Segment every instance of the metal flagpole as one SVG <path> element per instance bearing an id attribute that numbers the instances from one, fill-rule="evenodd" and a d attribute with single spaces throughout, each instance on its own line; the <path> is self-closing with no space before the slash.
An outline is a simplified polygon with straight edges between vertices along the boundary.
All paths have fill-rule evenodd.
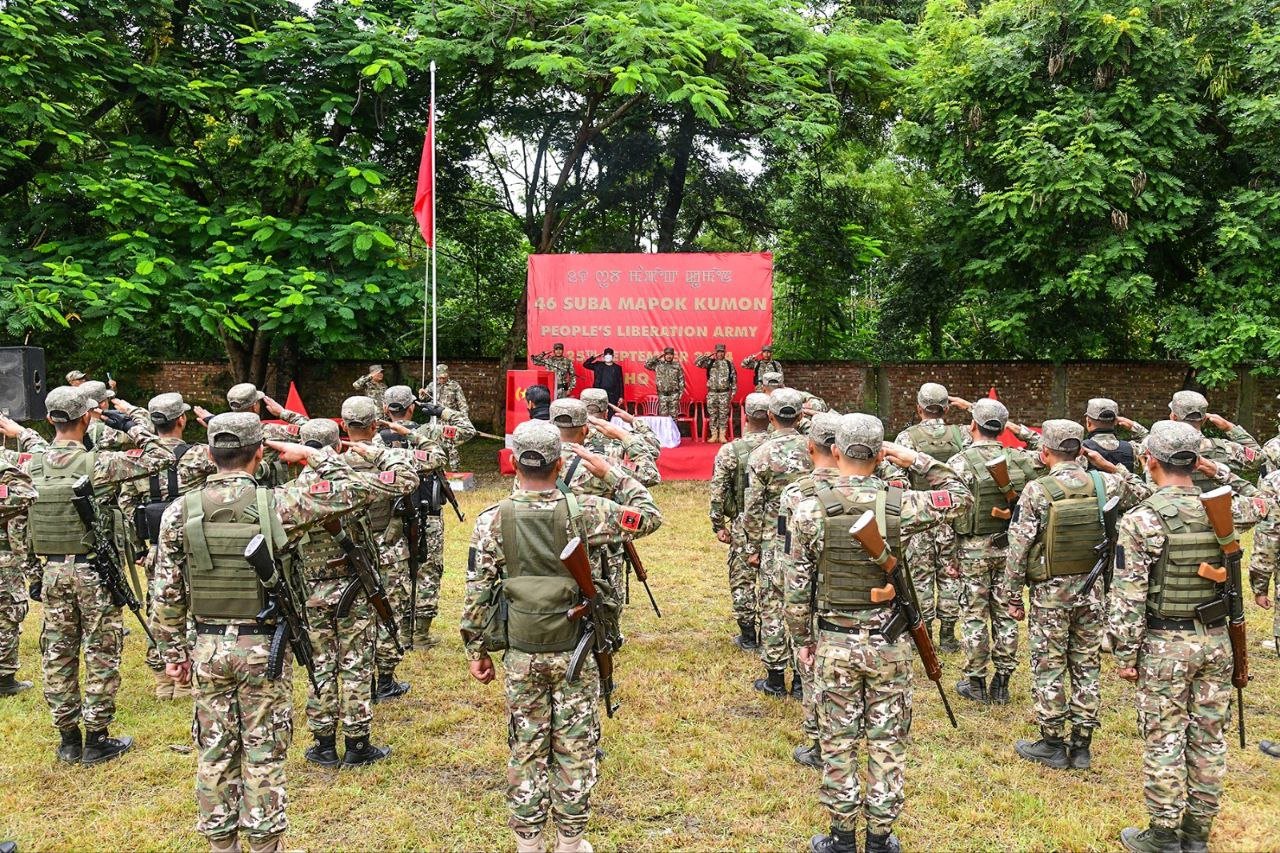
<path id="1" fill-rule="evenodd" d="M 435 83 L 435 61 L 430 63 L 430 123 L 432 130 L 430 165 L 432 178 L 431 189 L 431 217 L 432 227 L 431 264 L 431 324 L 432 370 L 431 376 L 432 400 L 438 404 L 437 366 L 438 358 L 437 333 L 438 310 L 437 301 L 437 272 L 436 259 L 437 255 L 436 218 L 435 150 L 436 146 L 435 109 L 436 100 Z"/>

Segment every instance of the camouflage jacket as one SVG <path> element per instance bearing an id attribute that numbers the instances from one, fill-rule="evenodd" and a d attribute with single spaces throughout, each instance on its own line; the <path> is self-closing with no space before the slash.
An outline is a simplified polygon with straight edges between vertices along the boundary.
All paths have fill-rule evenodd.
<path id="1" fill-rule="evenodd" d="M 358 378 L 352 383 L 352 387 L 360 393 L 373 399 L 377 405 L 379 411 L 383 410 L 383 397 L 388 388 L 386 381 L 375 381 L 371 375 L 367 374 Z"/>
<path id="2" fill-rule="evenodd" d="M 1117 549 L 1112 586 L 1108 598 L 1108 632 L 1111 638 L 1117 665 L 1121 667 L 1135 667 L 1145 638 L 1149 575 L 1164 551 L 1166 538 L 1156 512 L 1143 503 L 1120 518 L 1117 530 Z M 1264 497 L 1238 494 L 1233 497 L 1233 514 L 1237 525 L 1252 525 L 1276 510 L 1273 501 Z M 1195 498 L 1201 492 L 1193 486 L 1167 486 L 1156 490 L 1154 494 Z"/>
<path id="3" fill-rule="evenodd" d="M 780 509 L 779 503 L 784 487 L 798 475 L 812 470 L 812 461 L 809 455 L 807 439 L 794 430 L 779 431 L 753 451 L 748 458 L 748 476 L 744 512 L 745 553 L 749 556 L 762 554 L 765 541 L 774 537 Z"/>
<path id="4" fill-rule="evenodd" d="M 566 394 L 576 388 L 577 378 L 574 363 L 571 359 L 565 356 L 543 355 L 535 355 L 531 357 L 531 364 L 547 368 L 555 374 L 557 387 L 564 389 Z"/>
<path id="5" fill-rule="evenodd" d="M 206 445 L 191 445 L 177 463 L 177 478 L 179 494 L 184 494 L 202 485 L 210 473 L 216 472 Z M 128 481 L 121 486 L 118 504 L 126 520 L 131 520 L 136 509 L 150 499 L 150 477 Z M 170 453 L 176 454 L 178 447 L 184 443 L 180 437 L 158 436 L 157 441 L 167 447 Z M 153 476 L 160 476 L 162 491 L 167 488 L 168 471 L 174 465 L 166 465 L 164 470 Z M 198 458 L 195 463 L 187 463 L 187 457 L 193 455 Z"/>
<path id="6" fill-rule="evenodd" d="M 1272 569 L 1265 561 L 1258 559 L 1251 559 L 1249 565 L 1249 576 L 1252 590 L 1255 595 L 1268 595 L 1271 581 Z M 1260 479 L 1258 486 L 1258 492 L 1280 507 L 1280 468 L 1274 468 Z M 1258 547 L 1258 537 L 1265 532 L 1274 537 L 1280 529 L 1280 509 L 1268 513 L 1266 519 L 1258 524 L 1255 532 L 1254 549 Z"/>
<path id="7" fill-rule="evenodd" d="M 661 476 L 656 463 L 660 448 L 659 441 L 651 429 L 638 417 L 630 426 L 631 434 L 621 440 L 608 438 L 594 428 L 589 429 L 585 444 L 588 449 L 605 456 L 615 463 L 630 469 L 631 473 L 646 487 L 661 483 Z"/>
<path id="8" fill-rule="evenodd" d="M 785 375 L 780 361 L 773 359 L 766 360 L 757 358 L 757 353 L 745 357 L 740 363 L 742 368 L 753 371 L 753 382 L 758 385 L 765 373 L 774 372 Z"/>
<path id="9" fill-rule="evenodd" d="M 1262 449 L 1254 438 L 1241 426 L 1237 424 L 1227 434 L 1225 438 L 1204 436 L 1201 443 L 1201 453 L 1216 449 L 1226 456 L 1225 460 L 1234 473 L 1243 476 L 1256 472 L 1263 460 Z M 1140 440 L 1135 429 L 1133 441 L 1135 456 L 1145 456 L 1145 429 Z"/>
<path id="10" fill-rule="evenodd" d="M 433 398 L 436 403 L 446 409 L 452 409 L 464 415 L 470 415 L 466 397 L 460 384 L 455 380 L 450 379 L 442 383 L 438 379 L 429 391 L 428 397 Z"/>
<path id="11" fill-rule="evenodd" d="M 707 388 L 709 392 L 735 392 L 737 387 L 737 373 L 733 363 L 726 358 L 717 360 L 712 354 L 708 353 L 695 358 L 695 365 L 707 372 Z"/>
<path id="12" fill-rule="evenodd" d="M 892 607 L 855 611 L 825 611 L 814 614 L 817 571 L 823 549 L 826 521 L 824 509 L 819 499 L 815 497 L 802 499 L 791 511 L 783 564 L 785 569 L 784 588 L 786 625 L 797 645 L 813 642 L 813 624 L 815 616 L 844 627 L 875 629 L 881 627 L 894 611 Z M 903 543 L 912 535 L 952 520 L 968 511 L 972 504 L 973 497 L 950 468 L 921 452 L 912 467 L 914 472 L 923 476 L 934 489 L 929 491 L 903 491 L 900 524 L 901 539 Z M 833 489 L 842 496 L 871 496 L 887 487 L 879 477 L 838 476 Z M 889 543 L 891 548 L 897 548 L 896 543 Z"/>
<path id="13" fill-rule="evenodd" d="M 922 427 L 934 435 L 940 435 L 951 427 L 941 418 L 928 418 L 921 421 L 918 426 Z M 910 427 L 901 431 L 894 440 L 896 444 L 916 450 L 912 434 L 912 428 Z M 962 449 L 969 447 L 972 443 L 972 436 L 968 429 L 961 428 L 961 437 Z"/>
<path id="14" fill-rule="evenodd" d="M 612 465 L 625 472 L 640 485 L 644 487 L 652 486 L 661 480 L 655 461 L 646 444 L 635 435 L 629 436 L 625 445 L 618 442 L 609 442 L 602 452 Z M 569 478 L 567 484 L 575 494 L 589 494 L 605 497 L 613 497 L 614 487 L 592 474 L 571 450 L 562 447 L 562 477 Z M 613 498 L 622 504 L 626 502 Z"/>
<path id="15" fill-rule="evenodd" d="M 655 373 L 655 382 L 658 393 L 665 396 L 684 393 L 686 385 L 686 379 L 683 367 L 678 361 L 668 363 L 659 356 L 652 356 L 644 362 L 645 368 Z"/>
<path id="16" fill-rule="evenodd" d="M 8 521 L 24 513 L 37 497 L 37 493 L 27 472 L 19 466 L 4 459 L 0 459 L 0 524 L 0 540 L 7 542 Z M 15 549 L 0 547 L 0 551 L 7 550 L 11 552 Z M 0 546 L 6 543 L 0 541 Z"/>
<path id="17" fill-rule="evenodd" d="M 995 439 L 981 438 L 973 441 L 970 446 L 977 449 L 986 461 L 1004 454 L 1011 457 L 1016 454 L 1021 454 L 1032 463 L 1038 475 L 1045 473 L 1045 467 L 1040 461 L 1038 452 L 1039 444 L 1039 434 L 1024 427 L 1013 434 L 1028 444 L 1028 449 L 1007 448 Z M 958 539 L 959 553 L 962 559 L 974 560 L 992 558 L 1001 558 L 1005 556 L 1005 548 L 994 545 L 990 535 L 960 535 Z M 962 452 L 951 457 L 946 464 L 957 473 L 967 489 L 976 496 L 976 477 L 970 470 Z"/>
<path id="18" fill-rule="evenodd" d="M 127 451 L 97 451 L 92 477 L 92 482 L 99 499 L 105 500 L 107 492 L 114 494 L 123 482 L 146 477 L 174 463 L 172 450 L 160 442 L 158 437 L 140 424 L 136 424 L 129 432 L 130 439 L 139 446 Z M 20 446 L 25 454 L 45 452 L 50 460 L 60 462 L 73 452 L 84 452 L 84 446 L 78 442 L 57 439 L 51 446 L 38 433 L 26 428 L 19 438 Z"/>
<path id="19" fill-rule="evenodd" d="M 488 508 L 477 517 L 470 544 L 461 629 L 468 660 L 479 660 L 488 654 L 484 644 L 483 633 L 488 616 L 494 606 L 505 570 L 499 505 Z M 663 518 L 648 490 L 616 466 L 610 470 L 606 478 L 616 497 L 626 501 L 621 503 L 599 496 L 587 495 L 578 499 L 580 514 L 578 525 L 585 530 L 589 547 L 600 547 L 645 536 L 660 528 Z M 516 488 L 513 497 L 537 501 L 536 507 L 552 508 L 561 497 L 559 490 L 532 491 Z M 597 580 L 602 579 L 600 561 L 592 560 L 592 571 Z M 571 530 L 570 535 L 577 535 L 577 530 Z"/>
<path id="20" fill-rule="evenodd" d="M 731 524 L 735 519 L 725 517 L 723 507 L 733 488 L 739 464 L 739 457 L 737 449 L 738 442 L 742 442 L 747 448 L 743 461 L 744 466 L 748 463 L 750 453 L 771 437 L 766 431 L 745 434 L 733 442 L 726 443 L 719 448 L 714 460 L 712 476 L 710 482 L 710 519 L 713 532 L 717 533 Z M 743 498 L 745 504 L 745 491 Z"/>
<path id="21" fill-rule="evenodd" d="M 93 417 L 86 432 L 87 444 L 91 443 L 93 448 L 97 450 L 118 450 L 125 449 L 130 443 L 129 437 L 124 433 L 111 427 L 98 417 Z"/>

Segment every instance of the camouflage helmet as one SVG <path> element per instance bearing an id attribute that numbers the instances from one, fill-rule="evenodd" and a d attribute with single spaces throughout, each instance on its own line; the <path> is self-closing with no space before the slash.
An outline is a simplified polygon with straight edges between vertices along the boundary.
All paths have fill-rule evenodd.
<path id="1" fill-rule="evenodd" d="M 752 392 L 747 395 L 744 400 L 743 405 L 744 412 L 748 417 L 768 412 L 770 396 L 766 394 L 757 392 Z"/>
<path id="2" fill-rule="evenodd" d="M 814 444 L 830 449 L 836 442 L 841 420 L 841 415 L 831 412 L 821 412 L 810 418 L 809 437 Z"/>
<path id="3" fill-rule="evenodd" d="M 795 418 L 801 414 L 804 401 L 800 392 L 790 388 L 779 388 L 769 396 L 769 412 L 773 415 L 784 418 Z"/>
<path id="4" fill-rule="evenodd" d="M 232 411 L 240 412 L 248 410 L 256 403 L 265 398 L 265 394 L 250 383 L 240 383 L 229 389 L 227 393 L 227 402 Z"/>
<path id="5" fill-rule="evenodd" d="M 974 402 L 971 409 L 972 420 L 982 428 L 992 432 L 998 432 L 1004 429 L 1010 415 L 1004 404 L 997 400 L 989 398 L 983 398 Z"/>
<path id="6" fill-rule="evenodd" d="M 383 394 L 384 407 L 389 411 L 401 414 L 408 411 L 417 401 L 413 391 L 407 385 L 398 385 L 388 388 Z"/>
<path id="7" fill-rule="evenodd" d="M 160 394 L 152 398 L 148 403 L 147 407 L 152 422 L 158 425 L 176 422 L 184 413 L 191 411 L 191 406 L 185 403 L 180 393 L 170 392 Z"/>
<path id="8" fill-rule="evenodd" d="M 346 398 L 343 403 L 341 409 L 341 416 L 344 422 L 351 426 L 359 428 L 366 428 L 372 426 L 379 416 L 376 403 L 373 399 L 367 396 L 358 395 Z"/>
<path id="9" fill-rule="evenodd" d="M 581 401 L 585 404 L 590 414 L 597 416 L 607 413 L 609 410 L 609 399 L 608 394 L 604 389 L 592 388 L 582 390 L 580 397 Z"/>
<path id="10" fill-rule="evenodd" d="M 859 460 L 867 460 L 874 459 L 882 448 L 884 438 L 883 425 L 879 418 L 863 413 L 841 415 L 836 435 L 835 445 L 845 458 Z"/>
<path id="11" fill-rule="evenodd" d="M 946 387 L 938 383 L 929 382 L 921 385 L 916 396 L 917 405 L 923 410 L 932 413 L 941 413 L 945 411 L 949 403 L 949 395 Z"/>
<path id="12" fill-rule="evenodd" d="M 579 428 L 587 425 L 588 413 L 587 406 L 582 400 L 573 398 L 564 398 L 553 401 L 550 405 L 549 410 L 550 422 L 559 428 L 568 429 Z"/>
<path id="13" fill-rule="evenodd" d="M 1088 401 L 1086 408 L 1086 416 L 1091 420 L 1103 422 L 1115 421 L 1118 416 L 1118 405 L 1114 400 L 1107 398 L 1093 398 Z"/>
<path id="14" fill-rule="evenodd" d="M 1208 410 L 1208 401 L 1203 395 L 1195 391 L 1183 390 L 1175 393 L 1169 405 L 1169 409 L 1173 416 L 1182 421 L 1199 421 L 1203 419 Z"/>

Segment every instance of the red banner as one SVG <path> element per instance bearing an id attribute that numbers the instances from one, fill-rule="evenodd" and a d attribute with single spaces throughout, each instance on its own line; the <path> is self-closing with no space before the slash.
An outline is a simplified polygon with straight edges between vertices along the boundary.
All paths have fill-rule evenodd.
<path id="1" fill-rule="evenodd" d="M 626 400 L 637 400 L 656 394 L 653 373 L 643 367 L 646 359 L 672 345 L 686 373 L 686 400 L 705 400 L 707 374 L 693 363 L 697 356 L 713 351 L 716 343 L 724 343 L 735 366 L 771 341 L 772 309 L 772 258 L 770 253 L 746 254 L 699 253 L 695 254 L 590 254 L 530 255 L 528 270 L 528 350 L 531 355 L 552 349 L 553 343 L 561 342 L 577 366 L 578 391 L 592 385 L 592 373 L 581 366 L 585 358 L 611 346 L 624 371 Z M 752 372 L 739 368 L 737 400 L 753 389 Z"/>

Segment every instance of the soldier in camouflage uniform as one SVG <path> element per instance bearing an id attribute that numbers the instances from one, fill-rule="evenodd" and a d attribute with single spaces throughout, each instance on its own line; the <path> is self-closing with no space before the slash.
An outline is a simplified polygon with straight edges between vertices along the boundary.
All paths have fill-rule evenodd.
<path id="1" fill-rule="evenodd" d="M 469 420 L 469 410 L 466 397 L 459 383 L 449 378 L 449 366 L 442 364 L 436 367 L 436 379 L 431 389 L 418 389 L 418 400 L 437 405 L 443 409 L 458 412 Z M 443 446 L 447 456 L 449 470 L 457 471 L 461 465 L 456 443 L 449 442 Z"/>
<path id="2" fill-rule="evenodd" d="M 746 356 L 741 363 L 741 368 L 753 371 L 753 385 L 756 391 L 760 392 L 764 390 L 763 377 L 766 373 L 776 373 L 779 378 L 779 388 L 782 384 L 783 370 L 781 362 L 773 358 L 771 345 L 765 344 L 758 354 Z"/>
<path id="3" fill-rule="evenodd" d="M 297 442 L 300 428 L 308 419 L 304 416 L 287 409 L 250 383 L 240 383 L 229 389 L 226 396 L 229 408 L 232 412 L 245 412 L 261 416 L 264 407 L 271 417 L 282 420 L 284 424 L 262 423 L 264 438 L 266 442 Z M 268 446 L 264 448 L 262 467 L 254 475 L 261 485 L 274 488 L 292 479 L 288 466 L 280 461 L 274 449 Z M 198 445 L 184 457 L 182 466 L 191 466 L 191 471 L 202 471 L 206 477 L 217 468 L 206 445 Z M 196 406 L 199 423 L 207 428 L 212 414 Z"/>
<path id="4" fill-rule="evenodd" d="M 557 830 L 556 850 L 565 853 L 590 853 L 591 847 L 582 837 L 589 818 L 589 797 L 597 779 L 600 684 L 597 663 L 589 653 L 576 681 L 567 679 L 570 658 L 582 632 L 581 623 L 534 617 L 535 613 L 563 613 L 583 598 L 558 558 L 568 540 L 576 536 L 597 547 L 646 535 L 659 528 L 662 518 L 648 491 L 622 470 L 582 447 L 573 448 L 592 475 L 609 483 L 617 495 L 627 495 L 625 506 L 603 497 L 567 495 L 555 487 L 563 465 L 558 430 L 544 421 L 520 423 L 513 436 L 518 486 L 509 499 L 479 514 L 471 540 L 461 630 L 472 676 L 483 684 L 494 680 L 495 668 L 489 653 L 506 649 L 503 659 L 509 720 L 508 807 L 519 853 L 546 850 L 542 834 L 549 815 Z M 601 597 L 614 594 L 595 560 L 591 569 Z"/>
<path id="5" fill-rule="evenodd" d="M 37 498 L 29 475 L 15 464 L 0 455 L 0 697 L 15 695 L 32 687 L 32 682 L 16 680 L 19 664 L 19 644 L 21 625 L 28 611 L 28 589 L 24 568 L 26 560 L 26 510 Z M 0 416 L 0 428 L 15 423 Z"/>
<path id="6" fill-rule="evenodd" d="M 932 635 L 932 624 L 935 618 L 939 619 L 938 651 L 957 652 L 960 648 L 955 631 L 959 616 L 960 574 L 955 528 L 943 523 L 910 538 L 905 547 L 905 559 L 920 600 L 921 616 Z M 895 443 L 927 454 L 938 459 L 948 460 L 968 447 L 972 441 L 969 431 L 958 425 L 947 425 L 943 419 L 951 400 L 947 389 L 939 383 L 924 383 L 917 392 L 917 416 L 920 422 L 898 433 Z M 917 478 L 910 483 L 912 489 L 923 489 L 923 483 Z"/>
<path id="7" fill-rule="evenodd" d="M 1092 398 L 1087 403 L 1085 424 L 1086 434 L 1085 447 L 1096 451 L 1109 461 L 1136 473 L 1139 467 L 1134 444 L 1147 436 L 1146 427 L 1118 414 L 1118 403 L 1108 398 Z M 1114 433 L 1118 426 L 1130 431 L 1131 440 L 1119 439 Z"/>
<path id="8" fill-rule="evenodd" d="M 1091 762 L 1091 737 L 1099 724 L 1101 643 L 1104 623 L 1103 583 L 1095 579 L 1086 593 L 1087 578 L 1097 559 L 1096 547 L 1105 539 L 1101 508 L 1113 497 L 1119 497 L 1118 513 L 1126 511 L 1150 494 L 1151 488 L 1126 468 L 1109 462 L 1095 450 L 1084 450 L 1084 427 L 1070 420 L 1048 420 L 1043 423 L 1040 457 L 1049 474 L 1028 483 L 1022 491 L 1008 532 L 1009 542 L 1004 583 L 1009 615 L 1019 622 L 1028 615 L 1022 604 L 1024 586 L 1030 585 L 1030 620 L 1028 625 L 1034 710 L 1042 738 L 1036 742 L 1019 740 L 1014 748 L 1023 758 L 1057 769 L 1089 769 Z M 1083 450 L 1095 470 L 1087 472 L 1079 461 Z M 1065 737 L 1070 722 L 1069 750 Z M 1070 696 L 1065 682 L 1070 675 Z"/>
<path id="9" fill-rule="evenodd" d="M 883 587 L 885 574 L 852 539 L 848 529 L 866 510 L 872 510 L 891 550 L 900 552 L 902 537 L 951 520 L 969 509 L 973 498 L 949 467 L 923 453 L 883 442 L 883 427 L 877 418 L 862 413 L 842 416 L 833 449 L 839 476 L 831 486 L 821 486 L 792 510 L 787 542 L 786 620 L 805 666 L 814 666 L 823 766 L 820 799 L 830 816 L 830 834 L 813 837 L 809 847 L 817 853 L 858 853 L 856 831 L 859 812 L 865 816 L 867 853 L 894 853 L 900 847 L 891 830 L 903 806 L 907 739 L 911 728 L 912 642 L 906 632 L 891 643 L 882 633 L 895 611 L 888 603 L 872 603 L 871 589 Z M 931 491 L 903 491 L 889 486 L 875 474 L 878 463 L 885 459 L 923 478 Z M 860 782 L 857 755 L 858 741 L 867 737 L 868 777 L 865 795 Z"/>
<path id="10" fill-rule="evenodd" d="M 1273 576 L 1276 584 L 1280 585 L 1280 517 L 1270 517 L 1255 528 L 1249 568 L 1251 586 L 1259 606 L 1270 609 L 1272 604 L 1270 592 Z M 1265 443 L 1262 449 L 1262 471 L 1265 482 L 1274 482 L 1276 491 L 1280 491 L 1280 434 Z M 1273 623 L 1271 642 L 1264 641 L 1267 651 L 1280 655 L 1280 608 L 1278 608 Z"/>
<path id="11" fill-rule="evenodd" d="M 947 461 L 974 496 L 973 509 L 956 523 L 961 579 L 962 641 L 966 657 L 966 678 L 955 687 L 960 695 L 975 702 L 1009 703 L 1009 681 L 1017 662 L 1018 626 L 1009 614 L 1004 594 L 1007 531 L 1011 510 L 984 463 L 1005 455 L 1011 484 L 1016 492 L 1044 471 L 1037 454 L 1005 447 L 997 440 L 1006 426 L 1033 451 L 1039 448 L 1039 434 L 1008 420 L 1009 412 L 1000 401 L 983 398 L 971 404 L 953 396 L 952 403 L 971 412 L 971 446 Z M 985 675 L 990 662 L 996 670 L 988 693 Z"/>
<path id="12" fill-rule="evenodd" d="M 83 384 L 87 379 L 87 374 L 79 370 L 73 370 L 68 372 L 65 376 L 66 385 L 72 387 L 77 387 Z"/>
<path id="13" fill-rule="evenodd" d="M 100 381 L 88 380 L 77 387 L 90 398 L 98 401 L 98 405 L 92 408 L 90 413 L 92 418 L 89 428 L 86 432 L 86 447 L 90 449 L 111 450 L 125 449 L 129 443 L 128 436 L 108 423 L 116 419 L 112 418 L 113 406 L 117 401 L 115 391 Z M 131 408 L 129 404 L 122 402 L 124 412 Z"/>
<path id="14" fill-rule="evenodd" d="M 748 459 L 752 451 L 769 438 L 768 395 L 753 392 L 744 399 L 743 436 L 719 448 L 715 457 L 710 485 L 710 519 L 713 532 L 720 542 L 728 545 L 728 575 L 733 612 L 740 631 L 734 642 L 742 651 L 759 652 L 759 607 L 756 587 L 757 569 L 747 564 L 743 513 L 748 476 Z"/>
<path id="15" fill-rule="evenodd" d="M 199 752 L 196 774 L 197 830 L 209 840 L 211 851 L 239 851 L 239 832 L 245 831 L 252 853 L 280 851 L 287 826 L 284 764 L 292 733 L 291 654 L 286 653 L 280 678 L 269 678 L 267 668 L 274 623 L 255 621 L 265 601 L 261 582 L 242 554 L 254 535 L 264 535 L 279 566 L 287 569 L 290 551 L 308 530 L 337 515 L 362 508 L 387 489 L 374 478 L 358 473 L 331 451 L 274 441 L 271 448 L 285 464 L 306 464 L 320 477 L 309 485 L 288 484 L 271 489 L 254 480 L 265 448 L 263 425 L 253 412 L 217 414 L 209 422 L 209 442 L 218 472 L 200 489 L 171 504 L 162 519 L 154 588 L 156 597 L 152 625 L 169 676 L 194 686 L 195 709 L 192 733 Z M 382 460 L 383 449 L 357 448 L 372 461 Z M 195 622 L 194 642 L 188 632 L 188 618 Z"/>
<path id="16" fill-rule="evenodd" d="M 1199 452 L 1201 456 L 1227 464 L 1235 474 L 1243 478 L 1256 474 L 1262 461 L 1261 448 L 1253 437 L 1241 426 L 1231 423 L 1220 415 L 1209 412 L 1206 398 L 1197 392 L 1184 390 L 1174 394 L 1169 406 L 1171 420 L 1187 423 L 1201 432 L 1207 422 L 1226 435 L 1224 438 L 1202 436 Z M 1199 472 L 1194 472 L 1192 481 L 1204 491 L 1214 488 L 1212 479 Z"/>
<path id="17" fill-rule="evenodd" d="M 387 390 L 387 386 L 384 380 L 384 373 L 383 366 L 379 364 L 374 364 L 369 367 L 367 374 L 360 377 L 352 383 L 352 387 L 356 390 L 357 394 L 372 398 L 380 410 L 384 404 L 384 396 Z"/>
<path id="18" fill-rule="evenodd" d="M 778 698 L 787 694 L 783 676 L 789 662 L 793 666 L 792 698 L 802 697 L 802 686 L 784 619 L 782 566 L 777 555 L 782 546 L 778 524 L 780 513 L 779 503 L 783 489 L 813 467 L 807 440 L 794 429 L 801 414 L 801 397 L 795 390 L 785 388 L 776 390 L 769 398 L 769 413 L 773 435 L 750 453 L 744 512 L 744 548 L 749 566 L 756 569 L 761 628 L 761 657 L 767 676 L 754 682 L 755 689 Z"/>
<path id="19" fill-rule="evenodd" d="M 813 464 L 813 469 L 785 487 L 779 500 L 780 514 L 779 527 L 787 530 L 786 537 L 790 536 L 791 518 L 797 507 L 817 494 L 819 488 L 833 486 L 840 476 L 833 450 L 842 417 L 838 413 L 822 412 L 813 416 L 810 431 L 807 436 L 809 453 Z M 803 721 L 802 728 L 806 743 L 793 749 L 793 758 L 797 763 L 817 769 L 822 769 L 822 755 L 820 751 L 817 700 L 812 662 L 806 663 L 804 658 L 797 656 L 797 670 L 802 686 Z M 790 571 L 790 553 L 785 544 L 778 552 L 784 583 Z"/>
<path id="20" fill-rule="evenodd" d="M 727 439 L 731 404 L 737 388 L 737 372 L 733 363 L 726 358 L 726 346 L 722 344 L 715 344 L 714 354 L 703 354 L 695 359 L 696 366 L 706 371 L 707 382 L 706 414 L 711 434 L 710 442 L 723 444 Z"/>
<path id="21" fill-rule="evenodd" d="M 1109 597 L 1109 629 L 1119 677 L 1137 683 L 1136 700 L 1140 732 L 1144 740 L 1144 792 L 1151 823 L 1148 829 L 1125 828 L 1120 837 L 1126 849 L 1140 853 L 1205 852 L 1213 820 L 1220 808 L 1227 754 L 1224 729 L 1231 715 L 1232 654 L 1225 621 L 1211 626 L 1199 622 L 1196 607 L 1219 597 L 1215 583 L 1198 575 L 1199 564 L 1222 565 L 1222 553 L 1192 479 L 1202 444 L 1200 432 L 1186 422 L 1162 421 L 1153 425 L 1146 441 L 1146 469 L 1158 490 L 1120 520 L 1113 585 Z M 1232 510 L 1238 525 L 1251 525 L 1277 509 L 1271 499 L 1235 495 Z"/>
<path id="22" fill-rule="evenodd" d="M 550 354 L 545 352 L 531 357 L 532 364 L 547 368 L 555 374 L 555 398 L 561 398 L 568 397 L 576 386 L 577 378 L 573 361 L 564 355 L 565 349 L 563 343 L 555 343 Z"/>
<path id="23" fill-rule="evenodd" d="M 628 443 L 623 440 L 627 434 L 621 430 L 607 433 L 591 425 L 584 445 L 594 452 L 612 458 L 625 459 L 636 472 L 636 477 L 646 486 L 656 485 L 661 479 L 655 462 L 661 450 L 660 440 L 642 419 L 630 414 L 625 409 L 609 404 L 607 392 L 602 389 L 588 388 L 581 393 L 580 398 L 587 408 L 588 415 L 593 419 L 611 424 L 614 416 L 624 421 L 632 435 L 641 439 L 648 446 L 653 465 L 642 465 L 638 459 L 633 460 L 627 450 Z"/>
<path id="24" fill-rule="evenodd" d="M 661 356 L 655 355 L 646 360 L 644 364 L 645 368 L 655 373 L 655 382 L 658 398 L 658 415 L 663 417 L 680 418 L 680 404 L 686 388 L 686 376 L 682 365 L 677 361 L 674 347 L 664 347 Z"/>
<path id="25" fill-rule="evenodd" d="M 119 483 L 160 471 L 173 462 L 173 455 L 143 423 L 126 418 L 119 423 L 138 447 L 128 451 L 87 451 L 82 443 L 97 401 L 85 396 L 82 389 L 64 386 L 51 390 L 46 400 L 48 419 L 57 433 L 52 446 L 31 429 L 20 429 L 6 418 L 2 425 L 5 434 L 18 436 L 21 450 L 33 454 L 26 467 L 39 494 L 28 519 L 33 552 L 46 560 L 41 585 L 45 612 L 41 638 L 45 696 L 61 741 L 57 754 L 63 762 L 93 764 L 117 757 L 132 746 L 132 738 L 111 738 L 107 731 L 115 716 L 115 697 L 120 685 L 119 667 L 123 640 L 123 616 L 89 562 L 93 542 L 71 503 L 74 483 L 84 475 L 91 479 L 99 512 L 108 514 L 114 526 L 122 523 L 114 504 Z M 85 680 L 83 701 L 79 682 L 80 658 L 83 651 Z M 82 720 L 86 731 L 83 740 L 80 727 Z"/>

